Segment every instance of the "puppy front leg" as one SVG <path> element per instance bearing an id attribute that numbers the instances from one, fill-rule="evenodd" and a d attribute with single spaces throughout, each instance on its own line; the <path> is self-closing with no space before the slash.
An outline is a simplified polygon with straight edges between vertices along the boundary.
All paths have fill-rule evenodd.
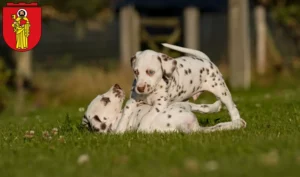
<path id="1" fill-rule="evenodd" d="M 133 112 L 135 108 L 136 110 L 136 101 L 133 99 L 129 99 L 126 103 L 124 108 L 123 111 L 122 115 L 120 119 L 117 127 L 115 132 L 118 133 L 123 133 L 127 130 L 128 130 L 129 127 L 128 126 L 129 122 L 132 122 L 129 120 L 133 118 L 132 115 Z"/>
<path id="2" fill-rule="evenodd" d="M 148 132 L 148 133 L 152 131 L 151 128 L 151 126 L 153 122 L 160 112 L 166 109 L 167 107 L 167 102 L 159 102 L 155 104 L 154 104 L 149 111 L 142 119 L 137 131 L 140 132 Z"/>

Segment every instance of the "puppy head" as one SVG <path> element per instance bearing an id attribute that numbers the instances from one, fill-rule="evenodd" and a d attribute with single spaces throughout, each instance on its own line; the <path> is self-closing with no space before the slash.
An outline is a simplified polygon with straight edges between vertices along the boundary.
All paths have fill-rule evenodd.
<path id="1" fill-rule="evenodd" d="M 148 94 L 152 92 L 162 78 L 170 79 L 176 67 L 177 63 L 174 59 L 164 54 L 160 53 L 150 50 L 146 50 L 144 51 L 140 51 L 135 54 L 131 59 L 131 66 L 134 72 L 135 77 L 136 81 L 135 91 L 139 94 Z"/>
<path id="2" fill-rule="evenodd" d="M 121 87 L 117 84 L 116 84 L 110 88 L 107 92 L 94 98 L 88 106 L 88 107 L 82 120 L 82 124 L 86 126 L 89 130 L 100 133 L 106 133 L 110 131 L 111 131 L 111 129 L 112 123 L 111 125 L 112 120 L 116 119 L 117 116 L 121 110 L 123 101 L 124 101 L 125 95 L 125 94 Z"/>

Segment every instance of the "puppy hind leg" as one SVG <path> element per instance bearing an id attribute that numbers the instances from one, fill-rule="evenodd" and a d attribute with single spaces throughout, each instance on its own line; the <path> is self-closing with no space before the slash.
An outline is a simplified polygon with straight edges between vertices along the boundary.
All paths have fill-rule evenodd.
<path id="1" fill-rule="evenodd" d="M 233 126 L 232 122 L 221 122 L 223 123 L 219 123 L 213 126 L 207 127 L 202 127 L 200 130 L 201 132 L 208 133 L 219 131 L 229 130 L 240 129 L 238 128 Z"/>
<path id="2" fill-rule="evenodd" d="M 221 100 L 224 105 L 226 106 L 230 116 L 231 120 L 231 122 L 221 123 L 217 126 L 221 126 L 217 129 L 221 129 L 223 128 L 227 130 L 230 129 L 238 129 L 246 127 L 246 123 L 240 116 L 239 112 L 234 103 L 231 95 L 224 81 L 220 79 L 220 80 L 219 84 L 209 85 L 209 89 L 206 90 L 209 91 L 213 93 L 217 98 Z"/>

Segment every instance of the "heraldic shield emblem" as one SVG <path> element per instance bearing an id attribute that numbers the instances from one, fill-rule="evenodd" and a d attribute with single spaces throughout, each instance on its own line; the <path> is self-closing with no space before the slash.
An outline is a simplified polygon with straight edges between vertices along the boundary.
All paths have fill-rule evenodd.
<path id="1" fill-rule="evenodd" d="M 2 19 L 3 25 L 3 35 L 4 39 L 8 46 L 14 50 L 21 52 L 29 51 L 35 47 L 38 43 L 40 39 L 41 35 L 41 9 L 37 3 L 7 3 L 5 7 L 3 7 Z"/>

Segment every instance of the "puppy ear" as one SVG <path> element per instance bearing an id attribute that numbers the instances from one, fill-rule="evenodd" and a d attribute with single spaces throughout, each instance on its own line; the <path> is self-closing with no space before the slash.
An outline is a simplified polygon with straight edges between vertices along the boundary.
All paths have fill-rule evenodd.
<path id="1" fill-rule="evenodd" d="M 161 54 L 158 56 L 158 60 L 160 61 L 163 74 L 165 77 L 170 78 L 172 75 L 177 65 L 177 61 L 173 58 L 165 54 Z"/>
<path id="2" fill-rule="evenodd" d="M 130 61 L 131 63 L 131 67 L 133 68 L 135 64 L 137 56 L 140 55 L 141 51 L 140 51 L 136 52 L 137 53 L 133 56 L 132 56 Z"/>

